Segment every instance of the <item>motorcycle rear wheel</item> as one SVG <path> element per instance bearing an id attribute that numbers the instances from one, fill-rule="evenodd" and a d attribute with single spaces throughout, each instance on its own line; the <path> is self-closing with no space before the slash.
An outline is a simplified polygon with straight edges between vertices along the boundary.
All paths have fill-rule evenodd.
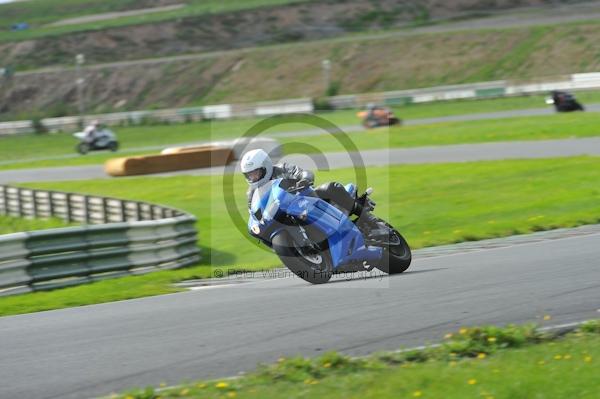
<path id="1" fill-rule="evenodd" d="M 296 275 L 304 280 L 313 284 L 320 284 L 327 283 L 330 279 L 333 273 L 333 268 L 328 249 L 318 252 L 301 248 L 285 230 L 272 239 L 272 245 L 273 249 L 285 266 Z"/>

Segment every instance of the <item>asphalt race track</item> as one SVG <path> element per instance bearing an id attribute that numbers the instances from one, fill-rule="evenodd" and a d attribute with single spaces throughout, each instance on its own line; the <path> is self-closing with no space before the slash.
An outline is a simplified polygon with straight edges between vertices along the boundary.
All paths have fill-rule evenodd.
<path id="1" fill-rule="evenodd" d="M 229 376 L 254 368 L 257 362 L 274 362 L 278 357 L 298 354 L 314 356 L 333 349 L 356 355 L 439 341 L 444 334 L 466 325 L 521 323 L 531 322 L 559 324 L 598 317 L 600 305 L 600 226 L 584 234 L 564 234 L 558 239 L 520 241 L 508 238 L 506 246 L 473 248 L 473 244 L 463 250 L 423 254 L 417 253 L 409 272 L 396 276 L 356 274 L 353 281 L 344 276 L 326 285 L 314 286 L 281 273 L 277 278 L 255 278 L 236 284 L 207 287 L 183 293 L 62 310 L 0 318 L 0 373 L 3 377 L 0 392 L 1 398 L 83 398 L 104 395 L 136 386 L 157 385 L 162 382 L 173 384 L 192 379 Z M 551 322 L 541 321 L 544 315 L 552 315 Z"/>

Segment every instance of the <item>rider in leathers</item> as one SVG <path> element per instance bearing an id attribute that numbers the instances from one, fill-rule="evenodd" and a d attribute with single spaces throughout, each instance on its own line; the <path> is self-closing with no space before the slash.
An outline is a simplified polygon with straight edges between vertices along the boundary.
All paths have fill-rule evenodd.
<path id="1" fill-rule="evenodd" d="M 313 186 L 314 182 L 314 173 L 294 165 L 285 163 L 273 165 L 271 159 L 264 150 L 251 150 L 244 155 L 241 162 L 241 168 L 250 186 L 247 192 L 249 208 L 255 190 L 271 180 L 281 178 L 297 180 L 297 185 Z M 349 215 L 359 215 L 357 226 L 367 235 L 379 234 L 379 222 L 371 213 L 364 209 L 365 205 L 362 201 L 348 193 L 342 184 L 335 182 L 329 182 L 315 188 L 315 194 L 322 199 L 334 205 Z"/>

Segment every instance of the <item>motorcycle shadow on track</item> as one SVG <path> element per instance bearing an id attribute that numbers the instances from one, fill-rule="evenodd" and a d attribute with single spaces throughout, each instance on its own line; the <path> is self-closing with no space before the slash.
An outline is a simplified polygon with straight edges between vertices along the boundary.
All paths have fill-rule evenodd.
<path id="1" fill-rule="evenodd" d="M 392 278 L 397 275 L 391 275 L 381 272 L 372 272 L 371 271 L 372 275 L 365 276 L 360 274 L 360 272 L 355 272 L 351 274 L 343 272 L 339 274 L 345 274 L 348 277 L 340 277 L 336 278 L 337 274 L 335 272 L 329 283 L 330 284 L 342 283 L 347 282 L 354 282 L 364 280 L 370 280 L 377 279 L 381 280 L 385 278 Z M 449 268 L 436 268 L 432 269 L 418 270 L 413 270 L 407 271 L 402 273 L 402 276 L 413 275 L 417 274 L 434 272 L 439 271 L 446 270 Z"/>

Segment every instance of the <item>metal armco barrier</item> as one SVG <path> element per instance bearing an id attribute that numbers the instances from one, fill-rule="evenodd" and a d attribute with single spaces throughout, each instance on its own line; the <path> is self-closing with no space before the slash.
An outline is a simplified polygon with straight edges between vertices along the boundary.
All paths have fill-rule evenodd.
<path id="1" fill-rule="evenodd" d="M 436 87 L 420 89 L 351 95 L 344 95 L 326 98 L 328 102 L 334 109 L 359 108 L 370 102 L 389 105 L 403 105 L 413 103 L 421 103 L 450 100 L 487 98 L 537 94 L 545 94 L 552 90 L 571 90 L 600 89 L 600 73 L 582 73 L 554 79 L 536 83 L 512 84 L 506 81 L 499 81 L 457 85 Z"/>
<path id="2" fill-rule="evenodd" d="M 60 192 L 28 189 L 0 185 L 0 214 L 24 217 L 56 217 L 67 221 L 85 223 L 81 226 L 11 234 L 0 236 L 0 296 L 64 287 L 132 274 L 140 274 L 160 270 L 179 268 L 197 263 L 201 258 L 197 243 L 196 217 L 178 210 L 142 202 Z"/>

